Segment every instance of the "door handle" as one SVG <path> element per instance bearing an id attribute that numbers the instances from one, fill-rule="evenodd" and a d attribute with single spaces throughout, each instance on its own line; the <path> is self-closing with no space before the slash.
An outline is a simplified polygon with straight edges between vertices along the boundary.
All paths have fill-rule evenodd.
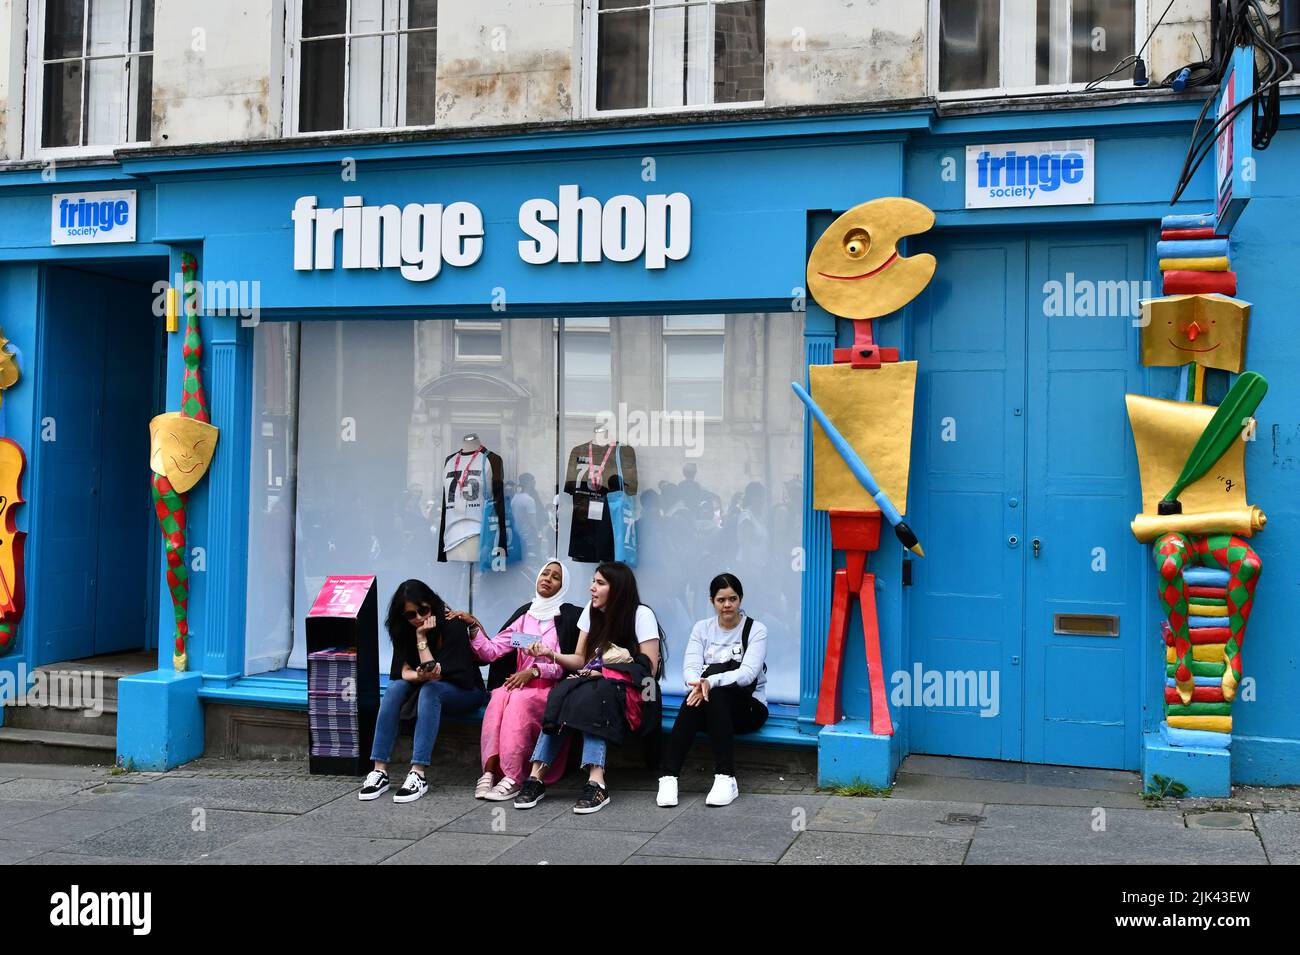
<path id="1" fill-rule="evenodd" d="M 1033 551 L 1033 555 L 1036 559 L 1040 556 L 1041 550 L 1041 540 L 1038 538 L 1034 538 L 1031 542 Z"/>
<path id="2" fill-rule="evenodd" d="M 1019 538 L 1015 535 L 1010 535 L 1007 540 L 1007 544 L 1010 548 L 1014 548 L 1018 546 L 1019 542 Z"/>

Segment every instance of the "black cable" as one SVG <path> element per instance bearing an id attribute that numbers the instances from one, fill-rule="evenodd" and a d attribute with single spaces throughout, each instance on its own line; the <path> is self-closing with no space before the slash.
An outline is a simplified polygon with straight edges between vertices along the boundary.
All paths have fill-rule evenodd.
<path id="1" fill-rule="evenodd" d="M 1220 84 L 1236 46 L 1250 46 L 1255 53 L 1255 61 L 1262 55 L 1266 62 L 1263 70 L 1254 62 L 1254 90 L 1202 132 L 1206 116 L 1217 97 L 1217 90 L 1204 103 L 1193 129 L 1192 140 L 1170 204 L 1177 202 L 1206 156 L 1213 150 L 1219 137 L 1247 107 L 1252 109 L 1251 142 L 1255 149 L 1266 150 L 1277 130 L 1280 118 L 1279 86 L 1291 72 L 1290 60 L 1274 44 L 1275 35 L 1267 16 L 1258 0 L 1247 0 L 1237 5 L 1221 23 L 1220 36 L 1214 39 L 1221 56 L 1213 77 Z"/>
<path id="2" fill-rule="evenodd" d="M 1136 53 L 1125 57 L 1109 72 L 1091 81 L 1084 87 L 1083 92 L 1089 92 L 1095 90 L 1101 83 L 1135 63 L 1139 60 L 1154 34 L 1161 24 L 1174 4 L 1175 0 L 1171 0 L 1147 35 L 1142 45 Z"/>

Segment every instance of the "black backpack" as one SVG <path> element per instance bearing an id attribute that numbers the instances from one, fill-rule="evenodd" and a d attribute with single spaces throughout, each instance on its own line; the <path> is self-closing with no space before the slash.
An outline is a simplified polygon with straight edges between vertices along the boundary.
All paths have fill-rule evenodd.
<path id="1" fill-rule="evenodd" d="M 741 635 L 742 647 L 742 659 L 734 659 L 721 663 L 709 664 L 702 672 L 701 676 L 706 678 L 713 675 L 738 669 L 748 649 L 749 637 L 754 621 L 752 617 L 746 616 Z M 752 695 L 759 682 L 758 675 L 749 686 L 735 686 L 737 690 Z M 759 675 L 764 677 L 768 668 L 765 661 Z"/>

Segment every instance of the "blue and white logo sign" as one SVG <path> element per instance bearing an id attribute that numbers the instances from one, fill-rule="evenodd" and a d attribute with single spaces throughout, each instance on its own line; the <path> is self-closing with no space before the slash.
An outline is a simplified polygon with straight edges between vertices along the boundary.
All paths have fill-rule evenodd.
<path id="1" fill-rule="evenodd" d="M 135 189 L 105 192 L 58 194 L 52 195 L 51 245 L 126 242 L 134 242 L 136 238 L 137 195 Z"/>
<path id="2" fill-rule="evenodd" d="M 1091 204 L 1094 200 L 1094 140 L 970 145 L 966 147 L 965 178 L 965 205 L 967 209 L 1078 204 Z"/>

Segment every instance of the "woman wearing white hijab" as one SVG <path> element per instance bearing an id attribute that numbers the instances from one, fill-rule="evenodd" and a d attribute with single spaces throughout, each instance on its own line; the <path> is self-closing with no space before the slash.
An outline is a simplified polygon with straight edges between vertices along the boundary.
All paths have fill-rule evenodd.
<path id="1" fill-rule="evenodd" d="M 551 660 L 528 655 L 527 648 L 538 641 L 560 653 L 570 652 L 577 636 L 576 621 L 582 608 L 562 602 L 570 581 L 570 572 L 560 560 L 548 561 L 537 575 L 533 600 L 519 610 L 496 636 L 489 638 L 477 620 L 468 614 L 458 614 L 474 629 L 472 644 L 476 656 L 484 662 L 499 661 L 509 666 L 512 652 L 515 668 L 490 694 L 482 725 L 481 756 L 484 771 L 475 788 L 475 798 L 502 802 L 514 798 L 528 773 L 531 755 L 541 731 L 541 723 L 550 688 L 564 676 L 562 668 Z M 565 760 L 557 759 L 549 782 L 555 782 L 563 773 Z"/>

